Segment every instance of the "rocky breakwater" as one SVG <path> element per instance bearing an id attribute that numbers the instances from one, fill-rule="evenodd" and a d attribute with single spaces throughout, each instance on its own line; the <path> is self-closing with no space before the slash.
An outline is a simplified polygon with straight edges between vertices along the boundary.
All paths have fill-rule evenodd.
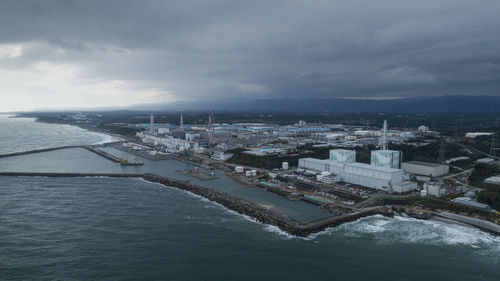
<path id="1" fill-rule="evenodd" d="M 363 217 L 378 214 L 391 216 L 393 213 L 382 208 L 371 208 L 340 216 L 335 216 L 307 224 L 302 224 L 297 222 L 282 214 L 280 214 L 249 201 L 236 197 L 224 192 L 215 190 L 210 188 L 196 185 L 183 181 L 151 174 L 145 174 L 141 176 L 144 180 L 158 183 L 188 191 L 195 194 L 202 196 L 227 208 L 251 217 L 262 223 L 273 225 L 290 234 L 297 236 L 305 237 L 309 235 L 340 224 L 356 220 Z"/>
<path id="2" fill-rule="evenodd" d="M 153 174 L 145 174 L 141 176 L 145 180 L 158 183 L 188 191 L 195 194 L 202 196 L 227 208 L 235 211 L 241 214 L 247 215 L 263 223 L 273 225 L 278 227 L 282 230 L 294 235 L 305 236 L 308 234 L 302 234 L 297 232 L 297 224 L 289 218 L 273 211 L 260 206 L 252 202 L 236 197 L 224 192 L 201 186 L 188 183 L 188 182 L 160 176 Z"/>

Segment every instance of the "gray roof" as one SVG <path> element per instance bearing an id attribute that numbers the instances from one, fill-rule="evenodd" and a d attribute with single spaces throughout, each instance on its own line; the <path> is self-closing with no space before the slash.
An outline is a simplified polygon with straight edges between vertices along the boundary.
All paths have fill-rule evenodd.
<path id="1" fill-rule="evenodd" d="M 444 166 L 444 164 L 434 163 L 429 162 L 415 161 L 410 161 L 402 163 L 404 164 L 408 164 L 424 166 L 433 167 L 437 167 Z"/>

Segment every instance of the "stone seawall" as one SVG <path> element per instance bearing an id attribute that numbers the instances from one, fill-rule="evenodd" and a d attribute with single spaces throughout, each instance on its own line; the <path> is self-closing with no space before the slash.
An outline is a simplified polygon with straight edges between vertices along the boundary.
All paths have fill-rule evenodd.
<path id="1" fill-rule="evenodd" d="M 0 176 L 29 176 L 52 177 L 107 177 L 130 178 L 141 178 L 144 174 L 132 174 L 110 173 L 68 173 L 46 172 L 0 172 Z"/>
<path id="2" fill-rule="evenodd" d="M 251 217 L 262 223 L 273 225 L 286 232 L 293 235 L 304 237 L 317 232 L 324 230 L 329 227 L 337 226 L 343 223 L 354 221 L 360 218 L 373 215 L 380 214 L 391 217 L 393 213 L 383 208 L 372 208 L 354 213 L 340 216 L 331 217 L 308 224 L 301 224 L 282 214 L 277 213 L 254 203 L 211 188 L 195 185 L 182 181 L 165 177 L 158 176 L 154 174 L 145 174 L 141 177 L 148 181 L 159 183 L 191 192 L 198 195 L 202 196 L 227 208 Z"/>
<path id="3" fill-rule="evenodd" d="M 0 158 L 10 157 L 15 156 L 30 154 L 36 153 L 45 152 L 56 150 L 71 148 L 84 148 L 84 146 L 78 145 L 74 145 L 72 146 L 64 146 L 48 148 L 31 150 L 19 152 L 10 153 L 6 154 L 0 154 Z"/>
<path id="4" fill-rule="evenodd" d="M 87 173 L 61 173 L 5 172 L 0 172 L 0 176 L 35 176 L 58 177 L 106 177 L 141 178 L 147 181 L 158 183 L 168 186 L 191 192 L 239 213 L 253 218 L 262 223 L 272 225 L 292 235 L 305 237 L 313 233 L 319 232 L 329 227 L 337 226 L 343 223 L 351 222 L 363 217 L 379 214 L 387 216 L 392 216 L 392 212 L 381 207 L 375 207 L 361 210 L 354 213 L 338 216 L 333 216 L 306 224 L 302 224 L 292 219 L 287 216 L 265 208 L 255 203 L 236 197 L 225 192 L 219 191 L 212 188 L 200 186 L 184 181 L 149 173 L 145 174 Z"/>

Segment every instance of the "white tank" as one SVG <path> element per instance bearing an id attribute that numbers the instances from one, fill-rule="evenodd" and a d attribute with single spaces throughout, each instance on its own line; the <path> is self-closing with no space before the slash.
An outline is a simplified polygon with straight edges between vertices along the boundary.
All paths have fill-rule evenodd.
<path id="1" fill-rule="evenodd" d="M 256 176 L 257 175 L 257 171 L 255 170 L 251 170 L 251 176 Z"/>
<path id="2" fill-rule="evenodd" d="M 245 174 L 248 178 L 249 177 L 252 175 L 252 172 L 250 171 L 246 171 Z"/>

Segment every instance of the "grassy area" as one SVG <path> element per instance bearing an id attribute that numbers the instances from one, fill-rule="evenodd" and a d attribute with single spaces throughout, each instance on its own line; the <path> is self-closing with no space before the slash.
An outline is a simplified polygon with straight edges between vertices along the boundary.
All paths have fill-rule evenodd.
<path id="1" fill-rule="evenodd" d="M 424 206 L 432 210 L 437 211 L 449 211 L 455 213 L 464 214 L 470 216 L 476 216 L 496 220 L 500 219 L 500 215 L 479 209 L 460 205 L 449 201 L 453 197 L 457 196 L 452 196 L 440 198 L 434 198 L 415 196 L 411 197 L 402 199 L 397 199 L 399 204 L 404 205 L 414 206 L 419 205 Z M 394 198 L 383 198 L 384 202 L 388 199 L 388 202 Z"/>
<path id="2" fill-rule="evenodd" d="M 244 153 L 245 150 L 240 148 L 228 151 L 228 152 L 233 153 L 233 156 L 227 160 L 228 163 L 237 164 L 260 168 L 266 169 L 270 170 L 274 168 L 281 168 L 283 162 L 288 162 L 290 167 L 298 165 L 298 158 L 310 157 L 324 159 L 328 158 L 329 152 L 329 148 L 313 148 L 309 145 L 299 148 L 296 154 L 292 155 L 278 155 L 260 156 L 252 155 Z"/>
<path id="3" fill-rule="evenodd" d="M 484 190 L 479 193 L 478 200 L 479 201 L 487 204 L 492 208 L 496 210 L 500 210 L 500 192 L 495 192 L 488 190 Z"/>
<path id="4" fill-rule="evenodd" d="M 288 162 L 290 166 L 296 166 L 298 163 L 298 156 L 259 156 L 251 155 L 243 153 L 244 149 L 237 149 L 229 152 L 235 154 L 225 162 L 242 165 L 260 168 L 266 169 L 270 170 L 274 168 L 281 168 L 282 162 Z"/>

